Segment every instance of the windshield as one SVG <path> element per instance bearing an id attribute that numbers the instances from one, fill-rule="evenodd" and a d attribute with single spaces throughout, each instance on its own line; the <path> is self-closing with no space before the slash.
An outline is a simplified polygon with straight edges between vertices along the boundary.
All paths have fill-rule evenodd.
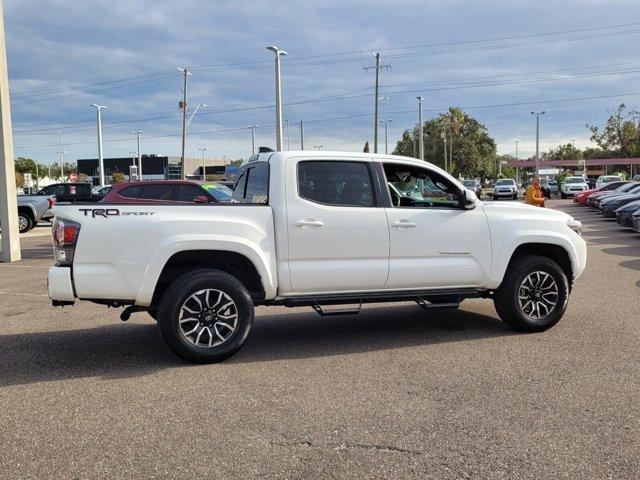
<path id="1" fill-rule="evenodd" d="M 224 185 L 220 184 L 205 184 L 201 186 L 218 201 L 221 202 L 229 202 L 233 193 L 231 189 Z"/>
<path id="2" fill-rule="evenodd" d="M 512 179 L 499 179 L 501 180 L 497 180 L 495 185 L 500 186 L 511 186 L 515 185 L 515 181 Z"/>
<path id="3" fill-rule="evenodd" d="M 465 187 L 469 188 L 471 187 L 475 187 L 476 185 L 476 184 L 475 180 L 463 180 L 462 183 Z"/>
<path id="4" fill-rule="evenodd" d="M 565 180 L 565 183 L 570 184 L 578 184 L 585 183 L 584 179 L 583 179 L 580 177 L 570 177 Z"/>
<path id="5" fill-rule="evenodd" d="M 618 176 L 604 176 L 600 178 L 601 183 L 608 183 L 612 182 L 621 181 L 622 179 Z"/>

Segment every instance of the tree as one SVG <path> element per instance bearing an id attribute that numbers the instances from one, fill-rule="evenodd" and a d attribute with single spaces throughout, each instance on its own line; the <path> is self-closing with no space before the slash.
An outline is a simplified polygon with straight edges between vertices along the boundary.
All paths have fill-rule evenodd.
<path id="1" fill-rule="evenodd" d="M 118 171 L 112 173 L 111 178 L 111 184 L 114 184 L 121 183 L 125 182 L 125 177 L 123 173 Z"/>
<path id="2" fill-rule="evenodd" d="M 15 173 L 15 179 L 16 187 L 20 189 L 22 189 L 24 184 L 24 175 L 21 173 L 17 171 Z"/>
<path id="3" fill-rule="evenodd" d="M 364 153 L 368 153 L 370 152 L 370 148 L 369 143 L 367 140 L 364 145 L 363 152 Z"/>
<path id="4" fill-rule="evenodd" d="M 543 152 L 540 157 L 545 160 L 564 160 L 583 159 L 583 152 L 579 149 L 574 147 L 572 143 L 568 143 L 563 145 L 560 145 L 554 149 L 552 149 L 548 152 Z"/>
<path id="5" fill-rule="evenodd" d="M 587 124 L 587 128 L 592 132 L 591 140 L 604 150 L 614 153 L 615 157 L 628 158 L 640 154 L 639 130 L 636 119 L 640 114 L 637 110 L 626 111 L 626 105 L 623 103 L 610 115 L 604 127 L 595 126 Z"/>
<path id="6" fill-rule="evenodd" d="M 425 151 L 425 160 L 440 166 L 444 168 L 444 143 L 441 138 L 441 133 L 445 132 L 447 136 L 448 160 L 448 171 L 457 176 L 487 178 L 495 173 L 496 143 L 489 135 L 485 126 L 458 108 L 451 108 L 448 112 L 426 122 L 423 127 Z M 418 126 L 411 130 L 406 130 L 397 144 L 393 153 L 413 157 L 414 145 L 418 143 Z"/>

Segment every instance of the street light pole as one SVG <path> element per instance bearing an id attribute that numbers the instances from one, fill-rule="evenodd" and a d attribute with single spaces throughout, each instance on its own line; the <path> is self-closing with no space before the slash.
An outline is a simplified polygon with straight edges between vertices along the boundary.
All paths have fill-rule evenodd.
<path id="1" fill-rule="evenodd" d="M 301 119 L 299 127 L 300 129 L 300 146 L 301 150 L 304 150 L 304 127 L 303 122 Z"/>
<path id="2" fill-rule="evenodd" d="M 540 116 L 545 114 L 546 112 L 547 111 L 533 112 L 532 110 L 531 115 L 537 116 L 536 117 L 536 158 L 535 156 L 536 164 L 536 175 L 539 175 L 540 166 L 539 151 L 539 122 Z"/>
<path id="3" fill-rule="evenodd" d="M 394 120 L 391 119 L 387 119 L 389 120 L 380 120 L 379 122 L 384 125 L 385 145 L 385 154 L 388 154 L 388 124 Z"/>
<path id="4" fill-rule="evenodd" d="M 142 131 L 132 131 L 131 133 L 135 134 L 137 137 L 137 141 L 138 163 L 138 179 L 142 181 L 142 163 L 141 142 L 141 137 Z"/>
<path id="5" fill-rule="evenodd" d="M 419 127 L 418 131 L 419 135 L 419 158 L 424 161 L 424 149 L 423 126 L 423 99 L 422 95 L 417 97 L 419 105 Z"/>
<path id="6" fill-rule="evenodd" d="M 444 170 L 448 172 L 447 159 L 447 141 L 446 134 L 443 130 L 440 135 L 444 145 Z"/>
<path id="7" fill-rule="evenodd" d="M 251 130 L 252 153 L 252 155 L 255 154 L 255 129 L 259 127 L 259 125 L 255 124 L 257 125 L 249 125 L 245 128 L 247 128 Z"/>
<path id="8" fill-rule="evenodd" d="M 276 46 L 269 46 L 265 49 L 272 51 L 275 55 L 275 98 L 276 120 L 276 151 L 282 151 L 283 147 L 282 114 L 281 89 L 281 76 L 280 57 L 287 55 L 286 51 L 281 50 Z"/>
<path id="9" fill-rule="evenodd" d="M 61 180 L 59 181 L 63 182 L 64 180 L 64 169 L 63 154 L 65 153 L 62 149 L 62 132 L 58 132 L 59 142 L 59 148 L 58 152 L 59 156 L 59 160 L 61 175 Z"/>
<path id="10" fill-rule="evenodd" d="M 196 114 L 198 110 L 202 107 L 202 108 L 206 108 L 207 105 L 203 103 L 200 103 L 195 109 L 190 116 L 188 120 L 186 125 L 186 129 L 188 129 Z"/>
<path id="11" fill-rule="evenodd" d="M 198 149 L 202 152 L 202 165 L 203 171 L 202 180 L 205 181 L 206 181 L 206 175 L 205 156 L 205 152 L 208 150 L 207 147 L 203 146 Z"/>
<path id="12" fill-rule="evenodd" d="M 514 141 L 515 145 L 515 149 L 516 169 L 516 179 L 519 184 L 520 182 L 520 171 L 518 167 L 518 162 L 519 158 L 518 153 L 518 146 L 519 140 L 516 140 Z"/>
<path id="13" fill-rule="evenodd" d="M 182 72 L 184 77 L 183 80 L 183 100 L 179 103 L 180 107 L 183 111 L 182 126 L 182 137 L 181 160 L 181 179 L 185 180 L 185 158 L 186 140 L 187 118 L 187 77 L 192 74 L 189 72 L 187 67 L 182 68 L 178 66 L 178 70 Z"/>
<path id="14" fill-rule="evenodd" d="M 102 129 L 101 110 L 108 108 L 107 106 L 95 104 L 90 105 L 96 108 L 97 122 L 98 148 L 98 155 L 99 177 L 99 184 L 101 187 L 105 185 L 104 178 L 104 165 L 103 150 L 102 133 Z"/>

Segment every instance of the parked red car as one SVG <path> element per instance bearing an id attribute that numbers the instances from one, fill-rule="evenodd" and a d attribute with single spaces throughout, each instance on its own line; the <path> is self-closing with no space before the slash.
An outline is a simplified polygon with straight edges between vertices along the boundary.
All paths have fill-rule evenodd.
<path id="1" fill-rule="evenodd" d="M 182 203 L 226 203 L 231 202 L 232 190 L 223 184 L 214 182 L 199 182 L 188 180 L 160 180 L 158 181 L 140 181 L 115 184 L 112 189 L 99 203 L 107 203 L 131 204 L 142 203 L 169 204 Z"/>
<path id="2" fill-rule="evenodd" d="M 622 181 L 617 181 L 606 184 L 602 187 L 598 189 L 590 189 L 582 192 L 573 196 L 573 201 L 581 205 L 585 205 L 588 198 L 593 194 L 597 192 L 601 192 L 613 190 L 623 185 L 628 182 Z"/>

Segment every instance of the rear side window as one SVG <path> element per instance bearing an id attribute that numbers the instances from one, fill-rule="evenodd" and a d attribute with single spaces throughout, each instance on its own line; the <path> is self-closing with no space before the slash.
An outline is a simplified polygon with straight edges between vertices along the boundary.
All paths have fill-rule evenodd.
<path id="1" fill-rule="evenodd" d="M 160 184 L 156 185 L 147 185 L 144 190 L 142 198 L 147 199 L 170 201 L 174 200 L 173 199 L 173 195 L 174 185 Z"/>
<path id="2" fill-rule="evenodd" d="M 197 186 L 184 184 L 178 186 L 176 200 L 183 202 L 193 202 L 197 196 L 206 196 L 206 193 L 202 189 Z"/>
<path id="3" fill-rule="evenodd" d="M 250 164 L 240 170 L 233 191 L 232 200 L 237 203 L 258 204 L 268 204 L 269 170 L 269 164 L 266 162 L 257 162 L 259 163 Z"/>
<path id="4" fill-rule="evenodd" d="M 123 189 L 117 194 L 121 196 L 128 198 L 140 198 L 142 194 L 143 186 L 137 185 L 133 186 L 130 186 Z"/>
<path id="5" fill-rule="evenodd" d="M 370 173 L 367 164 L 360 162 L 326 161 L 303 161 L 298 164 L 298 192 L 300 197 L 320 204 L 340 206 L 374 207 L 374 198 Z"/>

